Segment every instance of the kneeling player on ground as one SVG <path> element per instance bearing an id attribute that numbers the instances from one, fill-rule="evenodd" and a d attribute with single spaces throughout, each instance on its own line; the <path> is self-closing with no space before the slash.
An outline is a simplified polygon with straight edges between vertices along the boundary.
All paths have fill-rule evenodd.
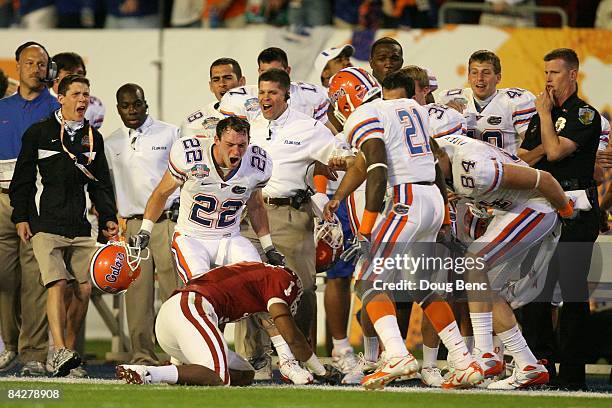
<path id="1" fill-rule="evenodd" d="M 283 267 L 254 262 L 243 262 L 217 268 L 189 282 L 184 288 L 179 289 L 162 305 L 156 321 L 156 336 L 163 350 L 183 365 L 160 366 L 117 365 L 117 377 L 129 383 L 141 384 L 162 383 L 190 385 L 246 385 L 252 383 L 254 371 L 250 364 L 229 349 L 219 328 L 220 324 L 237 321 L 251 314 L 268 312 L 282 337 L 296 357 L 312 374 L 308 382 L 312 382 L 313 378 L 322 382 L 335 384 L 341 381 L 341 373 L 329 366 L 323 366 L 296 325 L 292 315 L 295 311 L 302 292 L 300 281 L 294 273 Z"/>

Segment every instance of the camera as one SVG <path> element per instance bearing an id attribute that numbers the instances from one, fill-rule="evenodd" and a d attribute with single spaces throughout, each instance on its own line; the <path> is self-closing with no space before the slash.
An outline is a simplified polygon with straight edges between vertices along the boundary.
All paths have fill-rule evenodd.
<path id="1" fill-rule="evenodd" d="M 298 190 L 296 194 L 291 198 L 291 206 L 296 209 L 300 209 L 303 203 L 304 204 L 308 203 L 312 194 L 309 191 L 305 190 Z"/>

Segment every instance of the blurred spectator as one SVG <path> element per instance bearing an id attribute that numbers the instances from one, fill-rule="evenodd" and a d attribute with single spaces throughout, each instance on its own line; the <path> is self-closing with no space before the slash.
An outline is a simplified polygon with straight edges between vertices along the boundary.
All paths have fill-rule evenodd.
<path id="1" fill-rule="evenodd" d="M 359 8 L 365 3 L 370 3 L 370 0 L 334 0 L 334 7 L 333 22 L 336 27 L 341 28 L 354 28 L 359 22 Z"/>
<path id="2" fill-rule="evenodd" d="M 533 12 L 517 11 L 514 6 L 535 5 L 535 0 L 486 0 L 486 3 L 493 6 L 493 12 L 483 12 L 480 18 L 480 24 L 493 26 L 508 27 L 531 27 L 535 26 L 535 16 Z"/>
<path id="3" fill-rule="evenodd" d="M 382 0 L 382 7 L 383 17 L 382 26 L 385 28 L 431 28 L 435 27 L 437 20 L 437 3 L 433 0 Z"/>
<path id="4" fill-rule="evenodd" d="M 568 25 L 571 27 L 594 27 L 597 9 L 597 7 L 600 2 L 599 0 L 537 0 L 537 5 L 542 6 L 552 6 L 561 7 L 566 13 L 568 17 Z M 556 14 L 539 14 L 537 18 L 537 25 L 540 27 L 559 27 L 561 23 L 560 17 Z M 601 3 L 607 2 L 607 0 L 603 0 Z"/>
<path id="5" fill-rule="evenodd" d="M 204 9 L 204 0 L 173 0 L 171 10 L 169 24 L 172 27 L 180 27 L 184 28 L 191 27 L 200 27 L 202 24 L 202 16 Z"/>
<path id="6" fill-rule="evenodd" d="M 445 24 L 479 24 L 479 20 L 481 15 L 480 11 L 463 10 L 453 9 L 449 9 L 445 14 Z M 484 0 L 463 0 L 462 3 L 484 3 Z M 447 0 L 439 0 L 440 5 L 447 2 Z"/>
<path id="7" fill-rule="evenodd" d="M 597 9 L 597 13 L 595 25 L 595 28 L 604 29 L 608 29 L 608 30 L 612 29 L 612 0 L 602 0 Z"/>
<path id="8" fill-rule="evenodd" d="M 57 12 L 57 28 L 103 28 L 106 16 L 106 12 L 103 0 L 55 0 L 55 4 Z"/>
<path id="9" fill-rule="evenodd" d="M 20 22 L 21 27 L 28 29 L 43 29 L 54 28 L 56 27 L 57 19 L 56 9 L 54 4 L 54 0 L 32 0 L 30 1 L 23 1 L 19 2 Z"/>
<path id="10" fill-rule="evenodd" d="M 106 18 L 105 27 L 113 29 L 135 29 L 158 28 L 160 24 L 158 13 L 158 2 L 150 0 L 105 0 L 106 9 L 108 14 Z"/>
<path id="11" fill-rule="evenodd" d="M 328 0 L 288 0 L 288 20 L 290 25 L 295 26 L 316 27 L 314 26 L 331 25 L 331 2 Z M 286 0 L 275 0 L 274 3 L 284 3 Z M 273 2 L 268 0 L 268 4 Z"/>
<path id="12" fill-rule="evenodd" d="M 204 12 L 204 27 L 209 28 L 241 28 L 245 27 L 247 22 L 246 15 L 247 0 L 207 0 Z"/>
<path id="13" fill-rule="evenodd" d="M 11 26 L 14 22 L 14 14 L 15 16 L 12 0 L 0 0 L 0 28 L 6 28 Z"/>

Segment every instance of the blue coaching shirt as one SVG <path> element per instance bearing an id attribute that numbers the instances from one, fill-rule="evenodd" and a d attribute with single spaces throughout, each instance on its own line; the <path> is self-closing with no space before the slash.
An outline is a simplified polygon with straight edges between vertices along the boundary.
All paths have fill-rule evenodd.
<path id="1" fill-rule="evenodd" d="M 44 89 L 39 96 L 30 101 L 23 99 L 18 92 L 11 96 L 0 100 L 0 160 L 13 160 L 17 158 L 21 149 L 22 137 L 26 130 L 32 125 L 48 117 L 51 113 L 60 108 L 60 104 L 54 96 L 50 94 L 49 89 Z"/>

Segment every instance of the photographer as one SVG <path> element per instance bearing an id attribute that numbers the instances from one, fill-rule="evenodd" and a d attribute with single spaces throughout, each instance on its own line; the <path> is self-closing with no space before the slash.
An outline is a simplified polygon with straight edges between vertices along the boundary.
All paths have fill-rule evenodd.
<path id="1" fill-rule="evenodd" d="M 166 171 L 171 148 L 174 142 L 179 139 L 179 131 L 177 127 L 157 120 L 148 114 L 148 108 L 142 87 L 128 83 L 118 89 L 116 95 L 118 112 L 124 125 L 115 131 L 107 138 L 105 146 L 117 198 L 119 215 L 127 220 L 126 236 L 137 234 L 140 229 L 147 200 Z M 171 210 L 179 195 L 177 191 L 170 195 L 164 206 L 164 211 L 153 227 L 149 246 L 151 255 L 140 263 L 141 273 L 139 279 L 134 282 L 125 297 L 129 332 L 132 345 L 132 364 L 154 364 L 158 363 L 154 350 L 153 329 L 155 320 L 154 307 L 154 271 L 156 271 L 159 279 L 161 301 L 165 301 L 179 284 L 170 248 L 177 218 L 172 219 Z"/>

